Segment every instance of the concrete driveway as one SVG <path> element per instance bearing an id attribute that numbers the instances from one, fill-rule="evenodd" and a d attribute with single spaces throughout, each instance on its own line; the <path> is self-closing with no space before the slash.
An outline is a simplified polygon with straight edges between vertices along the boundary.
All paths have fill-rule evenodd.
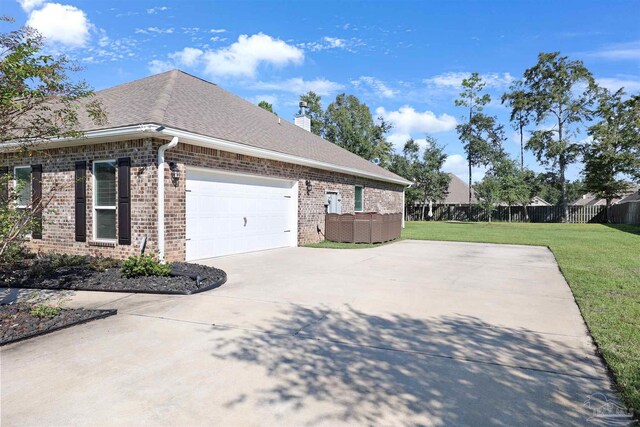
<path id="1" fill-rule="evenodd" d="M 616 403 L 606 372 L 598 358 L 571 293 L 550 252 L 542 247 L 456 243 L 404 241 L 373 249 L 343 250 L 292 248 L 215 259 L 206 261 L 229 272 L 229 283 L 216 290 L 192 296 L 163 296 L 78 292 L 66 305 L 71 306 L 118 308 L 119 315 L 2 348 L 1 361 L 1 425 L 391 425 L 582 425 L 607 421 L 592 414 L 605 402 Z"/>

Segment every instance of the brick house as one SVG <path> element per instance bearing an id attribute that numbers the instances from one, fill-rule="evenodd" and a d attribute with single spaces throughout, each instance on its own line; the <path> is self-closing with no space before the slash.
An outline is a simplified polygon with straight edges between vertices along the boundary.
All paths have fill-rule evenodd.
<path id="1" fill-rule="evenodd" d="M 173 70 L 101 91 L 96 94 L 106 109 L 108 123 L 98 127 L 86 118 L 82 120 L 83 139 L 50 141 L 25 155 L 7 143 L 0 153 L 0 172 L 13 172 L 16 177 L 30 178 L 31 186 L 20 198 L 27 206 L 30 198 L 45 197 L 55 184 L 59 189 L 42 217 L 41 231 L 34 232 L 29 243 L 33 250 L 124 257 L 139 254 L 144 246 L 146 253 L 157 253 L 166 260 L 191 260 L 278 247 L 302 245 L 323 240 L 325 212 L 350 213 L 361 211 L 396 213 L 403 211 L 404 190 L 408 181 L 301 128 L 309 125 L 307 117 L 298 117 L 296 126 L 208 82 L 177 70 Z"/>

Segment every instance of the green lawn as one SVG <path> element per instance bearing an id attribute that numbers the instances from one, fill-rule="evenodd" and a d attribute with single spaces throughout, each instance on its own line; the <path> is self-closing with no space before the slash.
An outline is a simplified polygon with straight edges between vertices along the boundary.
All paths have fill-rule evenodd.
<path id="1" fill-rule="evenodd" d="M 539 245 L 549 247 L 554 254 L 572 290 L 584 318 L 598 346 L 614 375 L 627 405 L 640 414 L 640 226 L 621 225 L 611 226 L 596 224 L 543 224 L 408 222 L 401 236 L 406 239 L 455 241 Z"/>

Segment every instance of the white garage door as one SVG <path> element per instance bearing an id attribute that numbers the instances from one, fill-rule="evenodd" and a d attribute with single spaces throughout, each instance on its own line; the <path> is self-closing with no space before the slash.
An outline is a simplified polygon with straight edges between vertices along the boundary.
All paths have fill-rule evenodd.
<path id="1" fill-rule="evenodd" d="M 297 183 L 293 182 L 246 175 L 225 174 L 205 169 L 187 169 L 186 196 L 186 260 L 192 260 L 297 245 Z"/>

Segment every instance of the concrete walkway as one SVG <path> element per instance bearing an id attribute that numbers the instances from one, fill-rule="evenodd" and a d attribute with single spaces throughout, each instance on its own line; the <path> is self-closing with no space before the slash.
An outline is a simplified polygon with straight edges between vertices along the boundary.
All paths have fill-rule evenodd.
<path id="1" fill-rule="evenodd" d="M 373 249 L 345 250 L 289 248 L 204 261 L 228 271 L 229 283 L 216 290 L 192 296 L 164 296 L 79 292 L 71 297 L 66 306 L 117 308 L 119 315 L 1 348 L 1 425 L 377 425 L 582 425 L 606 421 L 592 414 L 605 402 L 616 403 L 606 372 L 598 358 L 571 293 L 550 252 L 546 248 L 502 245 L 404 241 Z"/>

